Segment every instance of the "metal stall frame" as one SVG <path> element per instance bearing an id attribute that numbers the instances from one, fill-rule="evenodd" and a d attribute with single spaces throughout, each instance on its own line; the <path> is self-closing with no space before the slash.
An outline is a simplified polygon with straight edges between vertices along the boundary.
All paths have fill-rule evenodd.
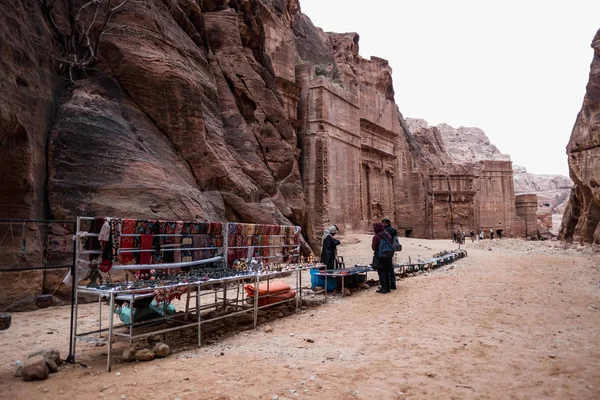
<path id="1" fill-rule="evenodd" d="M 104 289 L 83 287 L 78 284 L 80 278 L 77 263 L 81 255 L 101 253 L 99 251 L 81 250 L 81 221 L 93 221 L 95 217 L 78 217 L 76 225 L 73 277 L 75 294 L 72 329 L 71 345 L 74 355 L 76 351 L 76 339 L 107 343 L 107 371 L 110 372 L 112 361 L 112 346 L 113 338 L 126 338 L 130 343 L 134 340 L 152 335 L 196 326 L 198 330 L 198 346 L 201 346 L 201 326 L 204 324 L 250 312 L 254 312 L 254 327 L 256 328 L 259 309 L 295 300 L 298 309 L 302 296 L 302 272 L 316 266 L 303 266 L 297 263 L 291 263 L 297 267 L 281 271 L 274 271 L 263 273 L 255 272 L 251 274 L 158 286 L 150 288 L 118 288 Z M 164 316 L 146 321 L 135 322 L 133 318 L 133 308 L 136 298 L 145 297 L 144 292 L 173 288 L 186 288 L 186 308 L 183 321 L 177 320 L 174 316 Z M 258 296 L 259 282 L 266 279 L 269 285 L 270 279 L 296 272 L 296 295 L 292 298 L 259 307 L 259 298 L 265 298 L 273 295 Z M 77 333 L 78 303 L 77 299 L 79 293 L 99 295 L 98 330 L 81 333 Z M 136 265 L 114 265 L 111 269 L 169 269 L 169 267 L 190 266 L 213 262 L 222 261 L 227 266 L 228 249 L 229 251 L 227 233 L 230 226 L 226 223 L 223 230 L 223 256 L 183 263 Z M 113 324 L 115 300 L 127 300 L 130 304 L 130 324 Z M 221 306 L 226 307 L 233 305 L 237 311 L 206 319 L 202 318 L 202 311 Z M 168 321 L 179 324 L 175 326 L 134 335 L 134 329 Z M 256 289 L 252 307 L 244 308 L 244 303 L 248 304 L 249 297 L 244 295 L 245 291 L 242 286 L 247 283 L 253 283 Z M 102 299 L 108 299 L 110 315 L 107 328 L 102 326 Z M 235 299 L 227 299 L 227 291 L 230 285 L 236 285 L 237 293 Z M 202 306 L 201 298 L 206 295 L 215 295 L 215 302 Z M 300 244 L 285 247 L 293 247 L 299 259 Z M 195 313 L 197 317 L 196 321 L 187 322 L 189 315 Z M 202 293 L 203 289 L 210 285 L 213 290 L 208 293 Z M 115 329 L 128 328 L 128 332 L 115 332 Z M 190 300 L 195 297 L 195 307 L 190 308 Z M 97 234 L 86 233 L 86 237 L 97 237 Z M 102 338 L 102 332 L 108 332 L 108 338 Z M 220 299 L 217 294 L 222 290 L 223 295 Z M 284 246 L 261 246 L 274 248 Z M 197 295 L 190 295 L 193 290 Z M 240 289 L 243 293 L 240 300 Z M 214 289 L 218 284 L 221 288 Z M 299 230 L 293 234 L 299 235 Z M 98 338 L 90 336 L 97 334 Z"/>
<path id="2" fill-rule="evenodd" d="M 165 315 L 161 317 L 146 321 L 135 322 L 133 318 L 133 310 L 136 297 L 140 298 L 149 291 L 180 288 L 187 288 L 188 293 L 191 287 L 197 287 L 205 281 L 193 281 L 168 285 L 162 285 L 149 288 L 141 288 L 103 289 L 79 286 L 80 277 L 77 265 L 81 255 L 92 254 L 100 254 L 102 251 L 92 250 L 81 250 L 81 221 L 93 221 L 95 217 L 77 217 L 76 232 L 74 238 L 75 260 L 74 265 L 73 286 L 75 291 L 74 310 L 72 317 L 72 333 L 70 346 L 73 350 L 73 356 L 76 352 L 76 339 L 104 343 L 108 345 L 107 372 L 111 370 L 111 360 L 112 340 L 114 336 L 125 337 L 131 342 L 136 339 L 149 336 L 153 334 L 162 333 L 198 325 L 197 322 L 183 324 L 175 327 L 134 335 L 133 330 L 137 328 L 168 321 L 177 321 L 174 317 Z M 98 295 L 99 304 L 98 319 L 99 329 L 93 331 L 81 333 L 77 332 L 78 309 L 79 305 L 78 300 L 79 293 Z M 190 262 L 162 264 L 134 265 L 116 265 L 111 268 L 119 270 L 140 269 L 167 269 L 185 266 L 192 266 L 221 261 L 224 257 L 219 256 Z M 130 324 L 120 324 L 115 326 L 113 321 L 115 300 L 119 298 L 130 301 Z M 109 325 L 106 329 L 102 327 L 102 298 L 108 298 L 109 304 Z M 129 327 L 129 334 L 114 332 L 116 328 Z M 86 237 L 96 237 L 99 235 L 86 232 Z M 102 339 L 102 333 L 108 331 L 108 339 Z M 98 333 L 98 337 L 88 336 Z M 220 249 L 219 246 L 213 249 Z M 196 305 L 199 307 L 199 300 Z M 200 312 L 197 307 L 196 312 Z"/>

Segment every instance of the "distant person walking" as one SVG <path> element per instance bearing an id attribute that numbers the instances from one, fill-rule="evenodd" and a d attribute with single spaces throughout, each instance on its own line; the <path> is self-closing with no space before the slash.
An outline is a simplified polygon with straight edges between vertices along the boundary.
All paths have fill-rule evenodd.
<path id="1" fill-rule="evenodd" d="M 485 236 L 484 232 L 482 229 L 479 235 L 480 240 L 484 240 Z"/>
<path id="2" fill-rule="evenodd" d="M 474 231 L 470 231 L 470 237 L 473 243 L 475 240 L 475 235 Z"/>
<path id="3" fill-rule="evenodd" d="M 490 240 L 493 240 L 494 236 L 494 232 L 492 228 L 490 228 Z"/>

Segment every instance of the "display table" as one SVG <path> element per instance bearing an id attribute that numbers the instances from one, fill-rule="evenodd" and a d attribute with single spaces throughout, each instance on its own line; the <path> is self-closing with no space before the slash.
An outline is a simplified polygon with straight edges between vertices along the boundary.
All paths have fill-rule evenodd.
<path id="1" fill-rule="evenodd" d="M 324 293 L 327 298 L 327 278 L 341 278 L 342 288 L 341 286 L 342 298 L 345 294 L 345 278 L 349 276 L 356 276 L 361 275 L 366 277 L 368 272 L 375 271 L 369 266 L 354 266 L 356 267 L 342 268 L 330 270 L 323 270 L 313 274 L 315 276 L 323 277 L 325 281 L 325 286 Z"/>

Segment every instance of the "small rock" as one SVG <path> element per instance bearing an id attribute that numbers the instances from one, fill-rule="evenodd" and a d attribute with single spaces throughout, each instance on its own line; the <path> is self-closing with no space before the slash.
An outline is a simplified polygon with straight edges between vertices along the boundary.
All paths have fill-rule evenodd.
<path id="1" fill-rule="evenodd" d="M 22 376 L 25 381 L 42 380 L 48 378 L 49 373 L 49 369 L 47 363 L 41 355 L 38 355 L 27 360 L 25 364 L 22 369 Z"/>
<path id="2" fill-rule="evenodd" d="M 123 361 L 128 362 L 135 361 L 135 356 L 137 349 L 136 351 L 135 347 L 132 346 L 127 348 L 123 351 L 123 353 L 122 357 Z"/>
<path id="3" fill-rule="evenodd" d="M 276 395 L 275 395 L 270 399 L 274 400 L 278 400 L 280 398 Z"/>
<path id="4" fill-rule="evenodd" d="M 274 332 L 274 328 L 272 327 L 265 327 L 263 330 L 264 333 L 272 333 Z"/>
<path id="5" fill-rule="evenodd" d="M 18 360 L 15 363 L 16 368 L 14 372 L 14 376 L 17 377 L 22 377 L 22 371 L 24 364 L 22 361 Z"/>
<path id="6" fill-rule="evenodd" d="M 117 376 L 121 376 L 121 372 L 116 372 L 115 375 Z"/>
<path id="7" fill-rule="evenodd" d="M 54 361 L 57 365 L 61 365 L 63 362 L 60 357 L 60 353 L 58 350 L 54 349 L 44 349 L 46 350 L 42 350 L 29 354 L 28 358 L 31 358 L 37 356 L 41 356 L 45 359 Z"/>
<path id="8" fill-rule="evenodd" d="M 100 390 L 100 392 L 102 392 L 108 389 L 108 386 L 103 386 Z"/>
<path id="9" fill-rule="evenodd" d="M 125 399 L 128 397 L 125 395 L 121 395 L 121 399 Z"/>
<path id="10" fill-rule="evenodd" d="M 548 357 L 553 359 L 557 357 L 556 356 L 551 354 L 548 354 Z"/>
<path id="11" fill-rule="evenodd" d="M 151 350 L 147 349 L 140 349 L 142 350 L 138 350 L 135 354 L 135 359 L 138 361 L 149 361 L 153 360 L 155 356 L 153 352 Z"/>
<path id="12" fill-rule="evenodd" d="M 46 393 L 50 392 L 49 391 L 49 389 L 47 388 L 43 388 L 43 392 Z"/>
<path id="13" fill-rule="evenodd" d="M 348 288 L 344 288 L 344 294 L 345 296 L 349 296 L 353 294 L 352 293 Z"/>
<path id="14" fill-rule="evenodd" d="M 46 362 L 50 373 L 53 373 L 58 371 L 58 367 L 56 363 L 52 360 L 48 359 L 45 359 Z"/>
<path id="15" fill-rule="evenodd" d="M 147 341 L 151 344 L 160 342 L 164 339 L 163 338 L 161 334 L 156 334 L 148 336 Z"/>
<path id="16" fill-rule="evenodd" d="M 163 343 L 157 343 L 152 350 L 154 354 L 154 356 L 159 358 L 163 358 L 168 356 L 170 352 L 170 348 L 167 344 Z"/>
<path id="17" fill-rule="evenodd" d="M 309 343 L 314 343 L 314 339 L 310 338 L 308 338 L 305 340 Z"/>
<path id="18" fill-rule="evenodd" d="M 282 312 L 278 312 L 280 313 L 276 314 L 276 317 L 279 318 L 284 318 L 284 314 Z"/>

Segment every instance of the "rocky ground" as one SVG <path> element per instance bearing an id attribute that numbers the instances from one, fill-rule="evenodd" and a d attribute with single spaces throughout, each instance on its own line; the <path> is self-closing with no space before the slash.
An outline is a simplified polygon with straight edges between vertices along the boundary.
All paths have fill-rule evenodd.
<path id="1" fill-rule="evenodd" d="M 31 351 L 55 347 L 65 356 L 68 349 L 69 307 L 58 307 L 13 315 L 13 327 L 0 333 L 0 394 L 2 398 L 60 399 L 84 397 L 104 399 L 306 399 L 505 398 L 509 399 L 556 398 L 598 399 L 600 395 L 600 257 L 590 249 L 564 246 L 556 242 L 532 242 L 504 239 L 464 244 L 469 256 L 449 266 L 398 282 L 398 290 L 388 295 L 377 294 L 374 289 L 359 291 L 348 297 L 332 296 L 325 302 L 318 296 L 307 295 L 304 309 L 294 312 L 285 308 L 262 314 L 260 327 L 254 331 L 247 322 L 225 322 L 204 334 L 206 344 L 199 349 L 193 346 L 194 332 L 170 336 L 171 356 L 143 363 L 125 363 L 119 359 L 125 345 L 117 342 L 112 373 L 105 373 L 106 348 L 78 342 L 78 360 L 83 364 L 65 365 L 45 381 L 25 382 L 13 376 L 15 360 L 26 358 Z M 426 258 L 437 252 L 456 247 L 451 241 L 404 239 L 400 260 Z M 367 234 L 342 237 L 341 253 L 349 265 L 370 261 L 370 238 Z M 87 304 L 81 310 L 83 323 L 92 326 L 98 305 Z"/>

